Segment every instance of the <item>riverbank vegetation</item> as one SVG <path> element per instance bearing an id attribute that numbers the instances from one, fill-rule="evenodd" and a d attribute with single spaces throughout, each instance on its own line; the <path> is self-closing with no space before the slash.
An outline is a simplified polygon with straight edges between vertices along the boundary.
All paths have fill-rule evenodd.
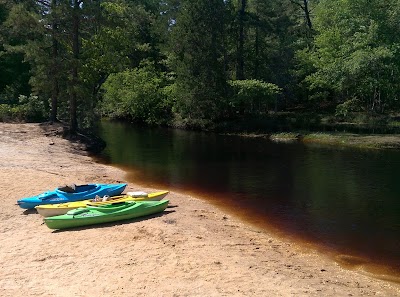
<path id="1" fill-rule="evenodd" d="M 398 119 L 400 84 L 400 3 L 396 0 L 381 1 L 375 0 L 275 0 L 266 2 L 257 0 L 172 0 L 158 1 L 148 0 L 86 1 L 32 0 L 12 1 L 0 0 L 0 68 L 0 120 L 51 121 L 61 120 L 68 123 L 72 134 L 79 128 L 89 127 L 100 117 L 126 120 L 147 125 L 162 125 L 190 129 L 268 133 L 306 131 L 337 131 L 357 133 L 398 133 Z"/>

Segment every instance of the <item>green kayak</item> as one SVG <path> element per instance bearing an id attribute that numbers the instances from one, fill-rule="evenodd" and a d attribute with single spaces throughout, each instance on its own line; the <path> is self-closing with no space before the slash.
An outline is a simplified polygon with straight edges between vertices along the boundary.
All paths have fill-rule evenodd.
<path id="1" fill-rule="evenodd" d="M 130 219 L 153 214 L 164 211 L 169 203 L 169 200 L 162 200 L 160 201 L 144 201 L 138 202 L 132 201 L 115 204 L 104 205 L 100 207 L 89 206 L 85 208 L 79 208 L 68 211 L 67 214 L 45 218 L 44 221 L 50 229 L 62 229 L 111 222 Z"/>

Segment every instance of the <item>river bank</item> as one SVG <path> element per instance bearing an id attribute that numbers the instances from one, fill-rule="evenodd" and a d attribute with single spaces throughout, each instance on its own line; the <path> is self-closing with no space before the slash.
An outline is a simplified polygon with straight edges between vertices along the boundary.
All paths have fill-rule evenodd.
<path id="1" fill-rule="evenodd" d="M 170 206 L 163 215 L 149 219 L 109 224 L 60 232 L 52 231 L 42 224 L 42 218 L 35 212 L 21 210 L 14 202 L 19 198 L 35 194 L 68 183 L 114 182 L 125 182 L 125 172 L 116 168 L 96 163 L 82 152 L 80 147 L 57 136 L 56 127 L 33 124 L 0 124 L 0 185 L 4 207 L 0 215 L 0 276 L 0 296 L 32 296 L 36 295 L 55 296 L 289 296 L 399 296 L 400 285 L 360 273 L 357 269 L 348 270 L 323 255 L 249 224 L 195 197 L 174 192 L 169 193 Z M 144 188 L 138 184 L 129 183 L 126 191 L 144 190 L 149 192 L 162 189 Z"/>
<path id="2" fill-rule="evenodd" d="M 216 130 L 222 133 L 239 135 L 247 137 L 260 137 L 269 139 L 273 141 L 293 142 L 297 141 L 307 143 L 373 149 L 400 149 L 399 124 L 400 126 L 398 114 L 390 114 L 384 115 L 361 112 L 356 112 L 350 113 L 345 117 L 337 117 L 332 114 L 297 112 L 277 112 L 264 115 L 246 117 L 235 121 L 228 122 L 217 125 Z"/>
<path id="3" fill-rule="evenodd" d="M 283 132 L 281 133 L 273 133 L 269 134 L 257 133 L 237 133 L 239 134 L 224 133 L 227 135 L 238 135 L 244 137 L 252 137 L 265 138 L 275 142 L 299 142 L 316 145 L 344 147 L 351 147 L 365 149 L 400 149 L 400 138 L 398 134 L 370 134 L 366 135 L 340 132 L 317 132 L 313 133 L 309 132 L 296 133 L 292 132 Z"/>

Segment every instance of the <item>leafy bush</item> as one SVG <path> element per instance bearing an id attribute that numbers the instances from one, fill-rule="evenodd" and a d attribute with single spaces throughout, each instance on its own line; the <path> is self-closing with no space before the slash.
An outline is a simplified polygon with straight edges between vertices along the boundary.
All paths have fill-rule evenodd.
<path id="1" fill-rule="evenodd" d="M 8 104 L 0 104 L 0 121 L 5 122 L 9 121 L 12 117 L 12 113 L 11 108 Z"/>
<path id="2" fill-rule="evenodd" d="M 354 98 L 337 105 L 335 113 L 335 116 L 341 118 L 346 118 L 350 112 L 357 112 L 362 110 L 362 102 L 356 98 Z"/>
<path id="3" fill-rule="evenodd" d="M 0 104 L 0 120 L 4 122 L 11 121 L 36 122 L 40 122 L 46 120 L 48 113 L 48 109 L 44 103 L 38 96 L 30 95 L 29 97 L 24 95 L 19 95 L 19 103 L 14 105 L 8 104 Z"/>
<path id="4" fill-rule="evenodd" d="M 113 118 L 129 118 L 135 121 L 152 125 L 165 123 L 171 117 L 171 105 L 168 98 L 168 80 L 165 75 L 157 70 L 153 63 L 147 62 L 141 64 L 139 68 L 110 75 L 103 87 L 104 94 L 103 99 L 98 108 L 101 114 Z"/>
<path id="5" fill-rule="evenodd" d="M 268 111 L 269 104 L 271 104 L 274 100 L 275 96 L 281 92 L 281 89 L 276 85 L 271 83 L 267 83 L 256 79 L 250 80 L 240 80 L 230 81 L 229 84 L 233 89 L 234 95 L 229 102 L 230 107 L 237 112 L 244 113 L 260 113 Z"/>
<path id="6" fill-rule="evenodd" d="M 19 98 L 19 107 L 21 111 L 22 115 L 25 120 L 25 121 L 32 122 L 38 122 L 46 120 L 48 116 L 49 112 L 49 111 L 45 104 L 44 100 L 40 99 L 39 97 L 34 95 L 30 95 L 29 97 L 24 95 L 20 95 Z"/>

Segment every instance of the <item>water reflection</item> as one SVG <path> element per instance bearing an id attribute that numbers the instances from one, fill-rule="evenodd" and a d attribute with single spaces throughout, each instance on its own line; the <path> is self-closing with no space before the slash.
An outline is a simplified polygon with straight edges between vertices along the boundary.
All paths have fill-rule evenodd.
<path id="1" fill-rule="evenodd" d="M 365 257 L 387 264 L 400 271 L 400 182 L 400 153 L 392 151 L 368 151 L 334 148 L 323 148 L 298 144 L 276 144 L 260 138 L 247 138 L 168 129 L 157 129 L 137 128 L 126 124 L 103 122 L 100 128 L 100 133 L 108 145 L 102 156 L 111 163 L 128 167 L 134 174 L 135 181 L 147 183 L 172 190 L 185 190 L 201 194 L 221 204 L 230 205 L 237 212 L 255 221 L 271 224 L 290 234 L 294 234 L 339 251 Z"/>

